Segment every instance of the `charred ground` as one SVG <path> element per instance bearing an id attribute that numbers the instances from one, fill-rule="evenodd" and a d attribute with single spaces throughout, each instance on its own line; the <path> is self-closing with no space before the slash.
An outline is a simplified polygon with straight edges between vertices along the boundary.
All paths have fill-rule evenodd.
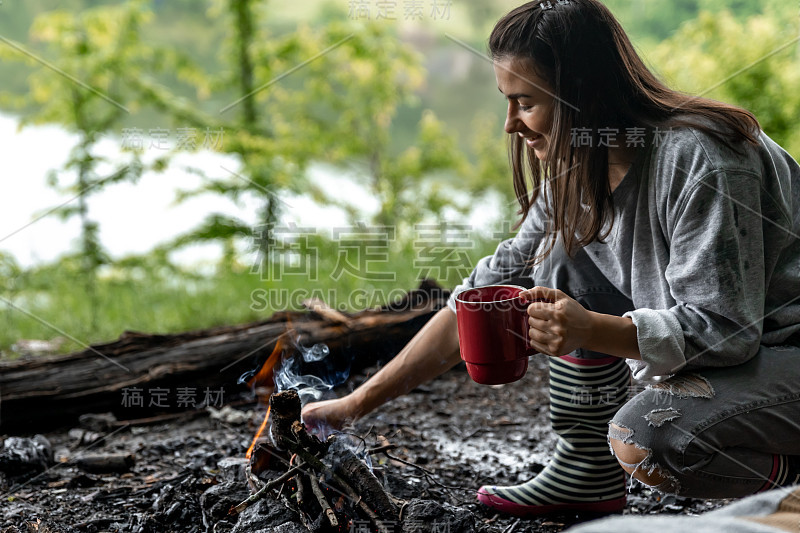
<path id="1" fill-rule="evenodd" d="M 0 531 L 7 533 L 19 531 L 62 532 L 85 531 L 181 532 L 272 531 L 285 533 L 306 531 L 282 504 L 268 497 L 237 517 L 227 516 L 227 509 L 250 494 L 236 458 L 242 458 L 262 415 L 253 404 L 236 407 L 247 416 L 185 416 L 155 425 L 125 426 L 99 432 L 106 438 L 93 444 L 81 442 L 70 428 L 47 434 L 58 464 L 41 474 L 13 478 L 0 474 L 3 504 L 0 510 Z M 390 442 L 398 447 L 391 452 L 399 461 L 380 455 L 373 457 L 375 472 L 392 495 L 410 502 L 404 512 L 404 531 L 437 532 L 479 531 L 501 533 L 537 531 L 556 532 L 590 516 L 558 515 L 524 521 L 499 515 L 474 502 L 474 492 L 482 483 L 507 484 L 526 480 L 543 468 L 555 443 L 548 419 L 547 373 L 545 360 L 533 357 L 527 376 L 517 383 L 493 388 L 475 384 L 460 367 L 356 423 L 349 431 L 371 448 Z M 722 505 L 726 502 L 661 497 L 634 484 L 625 514 L 671 513 L 696 514 Z M 77 468 L 77 459 L 90 454 L 132 454 L 137 461 L 128 473 L 92 474 Z M 338 392 L 344 394 L 374 372 L 374 368 L 352 376 Z"/>

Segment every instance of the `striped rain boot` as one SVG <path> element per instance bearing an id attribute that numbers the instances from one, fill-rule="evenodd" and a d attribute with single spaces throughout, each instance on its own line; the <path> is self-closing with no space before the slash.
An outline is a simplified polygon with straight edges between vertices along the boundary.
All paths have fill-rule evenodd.
<path id="1" fill-rule="evenodd" d="M 607 441 L 608 422 L 626 400 L 630 378 L 629 369 L 624 359 L 612 357 L 600 359 L 580 359 L 568 355 L 557 358 L 550 357 L 550 412 L 552 427 L 559 437 L 553 458 L 538 475 L 526 483 L 514 486 L 483 486 L 478 491 L 478 501 L 500 511 L 519 516 L 530 516 L 562 511 L 610 513 L 622 510 L 626 502 L 626 489 L 624 472 L 610 451 Z"/>

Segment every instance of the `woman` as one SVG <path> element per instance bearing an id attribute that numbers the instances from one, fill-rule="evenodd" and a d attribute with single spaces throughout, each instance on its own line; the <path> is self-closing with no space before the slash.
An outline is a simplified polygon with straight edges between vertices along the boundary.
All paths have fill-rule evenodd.
<path id="1" fill-rule="evenodd" d="M 634 478 L 660 491 L 705 498 L 737 497 L 796 481 L 800 471 L 795 455 L 800 455 L 800 301 L 800 166 L 760 130 L 756 117 L 743 109 L 669 90 L 648 71 L 613 15 L 597 0 L 556 0 L 524 4 L 507 15 L 495 26 L 489 43 L 499 90 L 509 102 L 505 129 L 509 134 L 513 177 L 522 220 L 518 236 L 500 244 L 494 255 L 484 259 L 456 291 L 528 277 L 535 287 L 523 294 L 531 303 L 528 308 L 531 346 L 550 357 L 551 420 L 559 439 L 553 459 L 541 473 L 526 483 L 509 487 L 481 486 L 477 499 L 489 506 L 521 516 L 560 510 L 617 511 L 625 505 L 625 470 Z M 306 406 L 303 419 L 311 423 L 323 419 L 335 426 L 359 417 L 459 363 L 456 319 L 452 308 L 440 311 L 394 360 L 348 397 Z M 656 380 L 655 384 L 626 402 L 631 369 L 635 378 Z"/>

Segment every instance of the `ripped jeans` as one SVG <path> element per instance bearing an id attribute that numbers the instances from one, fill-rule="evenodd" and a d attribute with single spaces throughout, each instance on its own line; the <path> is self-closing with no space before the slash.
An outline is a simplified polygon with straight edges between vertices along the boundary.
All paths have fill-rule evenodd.
<path id="1" fill-rule="evenodd" d="M 609 436 L 649 451 L 647 458 L 637 467 L 652 471 L 656 466 L 667 479 L 655 488 L 660 491 L 701 498 L 730 498 L 746 496 L 764 489 L 773 488 L 773 483 L 785 466 L 778 455 L 800 455 L 800 347 L 762 347 L 748 363 L 732 367 L 710 368 L 679 374 L 665 381 L 653 385 L 624 404 L 611 421 L 623 430 L 610 429 Z"/>
<path id="2" fill-rule="evenodd" d="M 656 468 L 667 479 L 655 489 L 688 497 L 707 498 L 732 498 L 745 496 L 772 487 L 785 465 L 778 455 L 800 455 L 800 346 L 762 347 L 748 363 L 732 367 L 710 368 L 679 374 L 665 381 L 650 386 L 623 405 L 611 421 L 623 430 L 610 429 L 609 437 L 649 451 L 647 458 L 635 467 L 651 472 Z M 556 246 L 550 256 L 534 268 L 528 284 L 559 288 L 590 310 L 620 316 L 633 308 L 633 303 L 618 291 L 597 268 L 583 249 L 570 259 L 560 246 Z M 573 356 L 580 358 L 602 358 L 608 355 L 579 350 Z"/>

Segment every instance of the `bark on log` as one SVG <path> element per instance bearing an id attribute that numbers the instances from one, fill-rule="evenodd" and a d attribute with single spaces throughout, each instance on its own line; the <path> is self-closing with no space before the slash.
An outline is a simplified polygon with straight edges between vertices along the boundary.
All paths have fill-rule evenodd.
<path id="1" fill-rule="evenodd" d="M 367 504 L 381 520 L 397 520 L 399 511 L 383 488 L 380 482 L 363 462 L 350 450 L 333 444 L 329 449 L 330 462 L 334 464 L 334 472 L 344 479 Z"/>
<path id="2" fill-rule="evenodd" d="M 285 334 L 289 325 L 299 336 L 299 342 L 306 347 L 320 342 L 328 345 L 333 364 L 351 363 L 354 370 L 391 358 L 424 324 L 434 313 L 445 305 L 448 292 L 427 281 L 420 288 L 410 292 L 404 299 L 384 308 L 349 314 L 347 326 L 313 312 L 278 312 L 266 321 L 238 326 L 222 327 L 170 335 L 152 335 L 126 331 L 117 341 L 93 346 L 86 350 L 66 355 L 0 362 L 0 432 L 38 431 L 72 423 L 83 413 L 112 411 L 122 420 L 147 417 L 159 413 L 195 409 L 196 405 L 177 405 L 177 388 L 195 389 L 196 404 L 202 403 L 205 389 L 222 390 L 225 397 L 247 388 L 236 383 L 239 376 L 258 367 L 274 349 L 277 339 Z M 143 406 L 123 405 L 123 389 L 143 389 Z M 167 388 L 169 405 L 161 407 L 153 402 L 152 389 Z M 312 374 L 319 370 L 318 363 L 304 364 L 304 370 Z"/>

